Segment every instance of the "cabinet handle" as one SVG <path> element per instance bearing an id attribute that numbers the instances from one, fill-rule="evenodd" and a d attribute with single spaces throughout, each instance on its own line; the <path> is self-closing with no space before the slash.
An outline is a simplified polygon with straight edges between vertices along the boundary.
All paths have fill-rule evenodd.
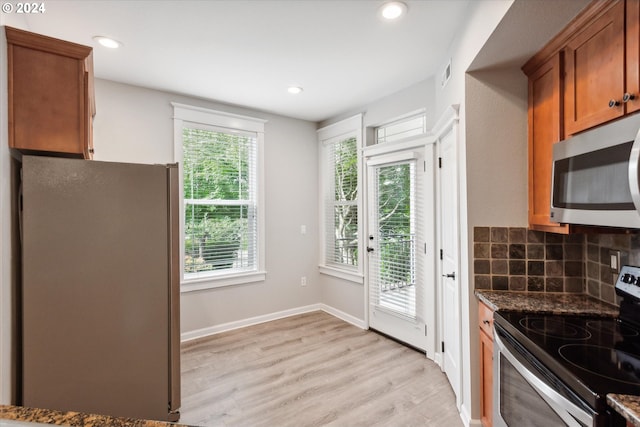
<path id="1" fill-rule="evenodd" d="M 89 151 L 89 153 L 94 154 L 94 152 L 95 152 L 93 148 L 91 148 L 87 151 Z"/>
<path id="2" fill-rule="evenodd" d="M 490 321 L 485 319 L 484 321 L 483 319 L 483 323 L 486 325 L 489 325 L 490 323 Z"/>
<path id="3" fill-rule="evenodd" d="M 611 99 L 608 104 L 609 108 L 613 108 L 620 105 L 620 101 L 615 100 Z"/>
<path id="4" fill-rule="evenodd" d="M 625 103 L 631 100 L 633 100 L 635 99 L 635 95 L 634 94 L 626 93 L 623 96 L 623 102 Z"/>

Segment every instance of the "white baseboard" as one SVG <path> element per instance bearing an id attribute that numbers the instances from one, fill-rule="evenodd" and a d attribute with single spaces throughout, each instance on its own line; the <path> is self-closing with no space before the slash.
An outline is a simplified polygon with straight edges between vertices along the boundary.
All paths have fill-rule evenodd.
<path id="1" fill-rule="evenodd" d="M 181 336 L 181 342 L 186 342 L 206 337 L 212 335 L 254 325 L 292 316 L 315 311 L 323 311 L 345 321 L 363 329 L 366 329 L 364 321 L 325 304 L 319 303 L 282 311 L 254 317 L 237 321 L 212 326 L 182 333 Z"/>
<path id="2" fill-rule="evenodd" d="M 462 405 L 460 409 L 460 416 L 464 426 L 469 427 L 481 427 L 482 425 L 480 420 L 478 419 L 472 419 L 469 413 L 468 408 L 464 405 Z"/>
<path id="3" fill-rule="evenodd" d="M 307 306 L 301 307 L 249 318 L 227 323 L 212 326 L 191 331 L 185 332 L 181 334 L 181 342 L 186 342 L 197 339 L 216 334 L 233 330 L 244 327 L 258 324 L 283 318 L 315 311 L 322 310 L 321 304 L 314 304 Z"/>
<path id="4" fill-rule="evenodd" d="M 321 310 L 338 318 L 346 322 L 358 327 L 362 329 L 368 329 L 365 323 L 365 321 L 349 314 L 332 307 L 325 304 L 319 304 Z"/>
<path id="5" fill-rule="evenodd" d="M 442 371 L 444 371 L 443 354 L 442 352 L 436 352 L 433 359 L 437 366 L 438 365 Z"/>

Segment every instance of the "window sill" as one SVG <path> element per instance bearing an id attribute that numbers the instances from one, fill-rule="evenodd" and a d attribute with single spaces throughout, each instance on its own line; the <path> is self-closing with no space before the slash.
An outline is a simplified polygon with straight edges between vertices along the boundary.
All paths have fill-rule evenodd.
<path id="1" fill-rule="evenodd" d="M 266 272 L 264 271 L 257 272 L 236 274 L 224 275 L 212 277 L 213 276 L 183 280 L 180 287 L 181 293 L 186 293 L 190 292 L 217 288 L 265 281 L 266 277 Z"/>
<path id="2" fill-rule="evenodd" d="M 335 277 L 342 279 L 359 284 L 364 285 L 364 277 L 361 273 L 357 272 L 348 271 L 341 269 L 324 265 L 319 265 L 319 273 Z"/>

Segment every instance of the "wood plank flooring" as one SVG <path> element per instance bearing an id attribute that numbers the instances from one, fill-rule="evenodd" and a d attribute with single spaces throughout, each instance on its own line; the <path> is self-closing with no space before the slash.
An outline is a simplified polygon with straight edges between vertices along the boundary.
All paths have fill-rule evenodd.
<path id="1" fill-rule="evenodd" d="M 445 376 L 436 365 L 420 353 L 370 331 L 365 331 L 323 312 L 318 311 L 219 334 L 184 344 L 182 350 L 182 394 L 181 423 L 205 426 L 279 427 L 326 426 L 397 426 L 460 427 L 462 423 L 456 408 L 454 395 Z"/>

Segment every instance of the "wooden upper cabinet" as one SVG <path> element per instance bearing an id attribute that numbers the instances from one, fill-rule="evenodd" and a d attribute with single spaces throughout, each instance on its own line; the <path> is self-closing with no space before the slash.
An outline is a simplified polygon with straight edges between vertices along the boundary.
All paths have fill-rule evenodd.
<path id="1" fill-rule="evenodd" d="M 95 113 L 95 104 L 93 92 L 93 77 L 92 48 L 16 29 L 5 27 L 7 41 L 8 63 L 8 93 L 9 147 L 28 153 L 38 153 L 87 158 L 91 158 L 93 153 L 92 136 L 92 120 Z"/>
<path id="2" fill-rule="evenodd" d="M 545 231 L 564 233 L 569 232 L 567 227 L 551 221 L 550 217 L 551 195 L 552 155 L 553 144 L 562 139 L 561 115 L 562 111 L 562 62 L 561 53 L 557 53 L 536 69 L 529 75 L 528 92 L 528 166 L 529 222 L 530 228 Z"/>
<path id="3" fill-rule="evenodd" d="M 640 110 L 640 0 L 627 0 L 626 5 L 626 29 L 625 33 L 626 41 L 626 89 L 627 93 L 634 96 L 625 103 L 626 113 L 634 112 Z"/>
<path id="4" fill-rule="evenodd" d="M 567 136 L 612 120 L 625 114 L 625 104 L 623 97 L 626 92 L 625 71 L 625 2 L 621 0 L 600 3 L 593 9 L 595 13 L 594 19 L 587 24 L 569 40 L 564 50 L 565 58 L 565 80 L 564 95 L 565 117 L 565 132 Z"/>

